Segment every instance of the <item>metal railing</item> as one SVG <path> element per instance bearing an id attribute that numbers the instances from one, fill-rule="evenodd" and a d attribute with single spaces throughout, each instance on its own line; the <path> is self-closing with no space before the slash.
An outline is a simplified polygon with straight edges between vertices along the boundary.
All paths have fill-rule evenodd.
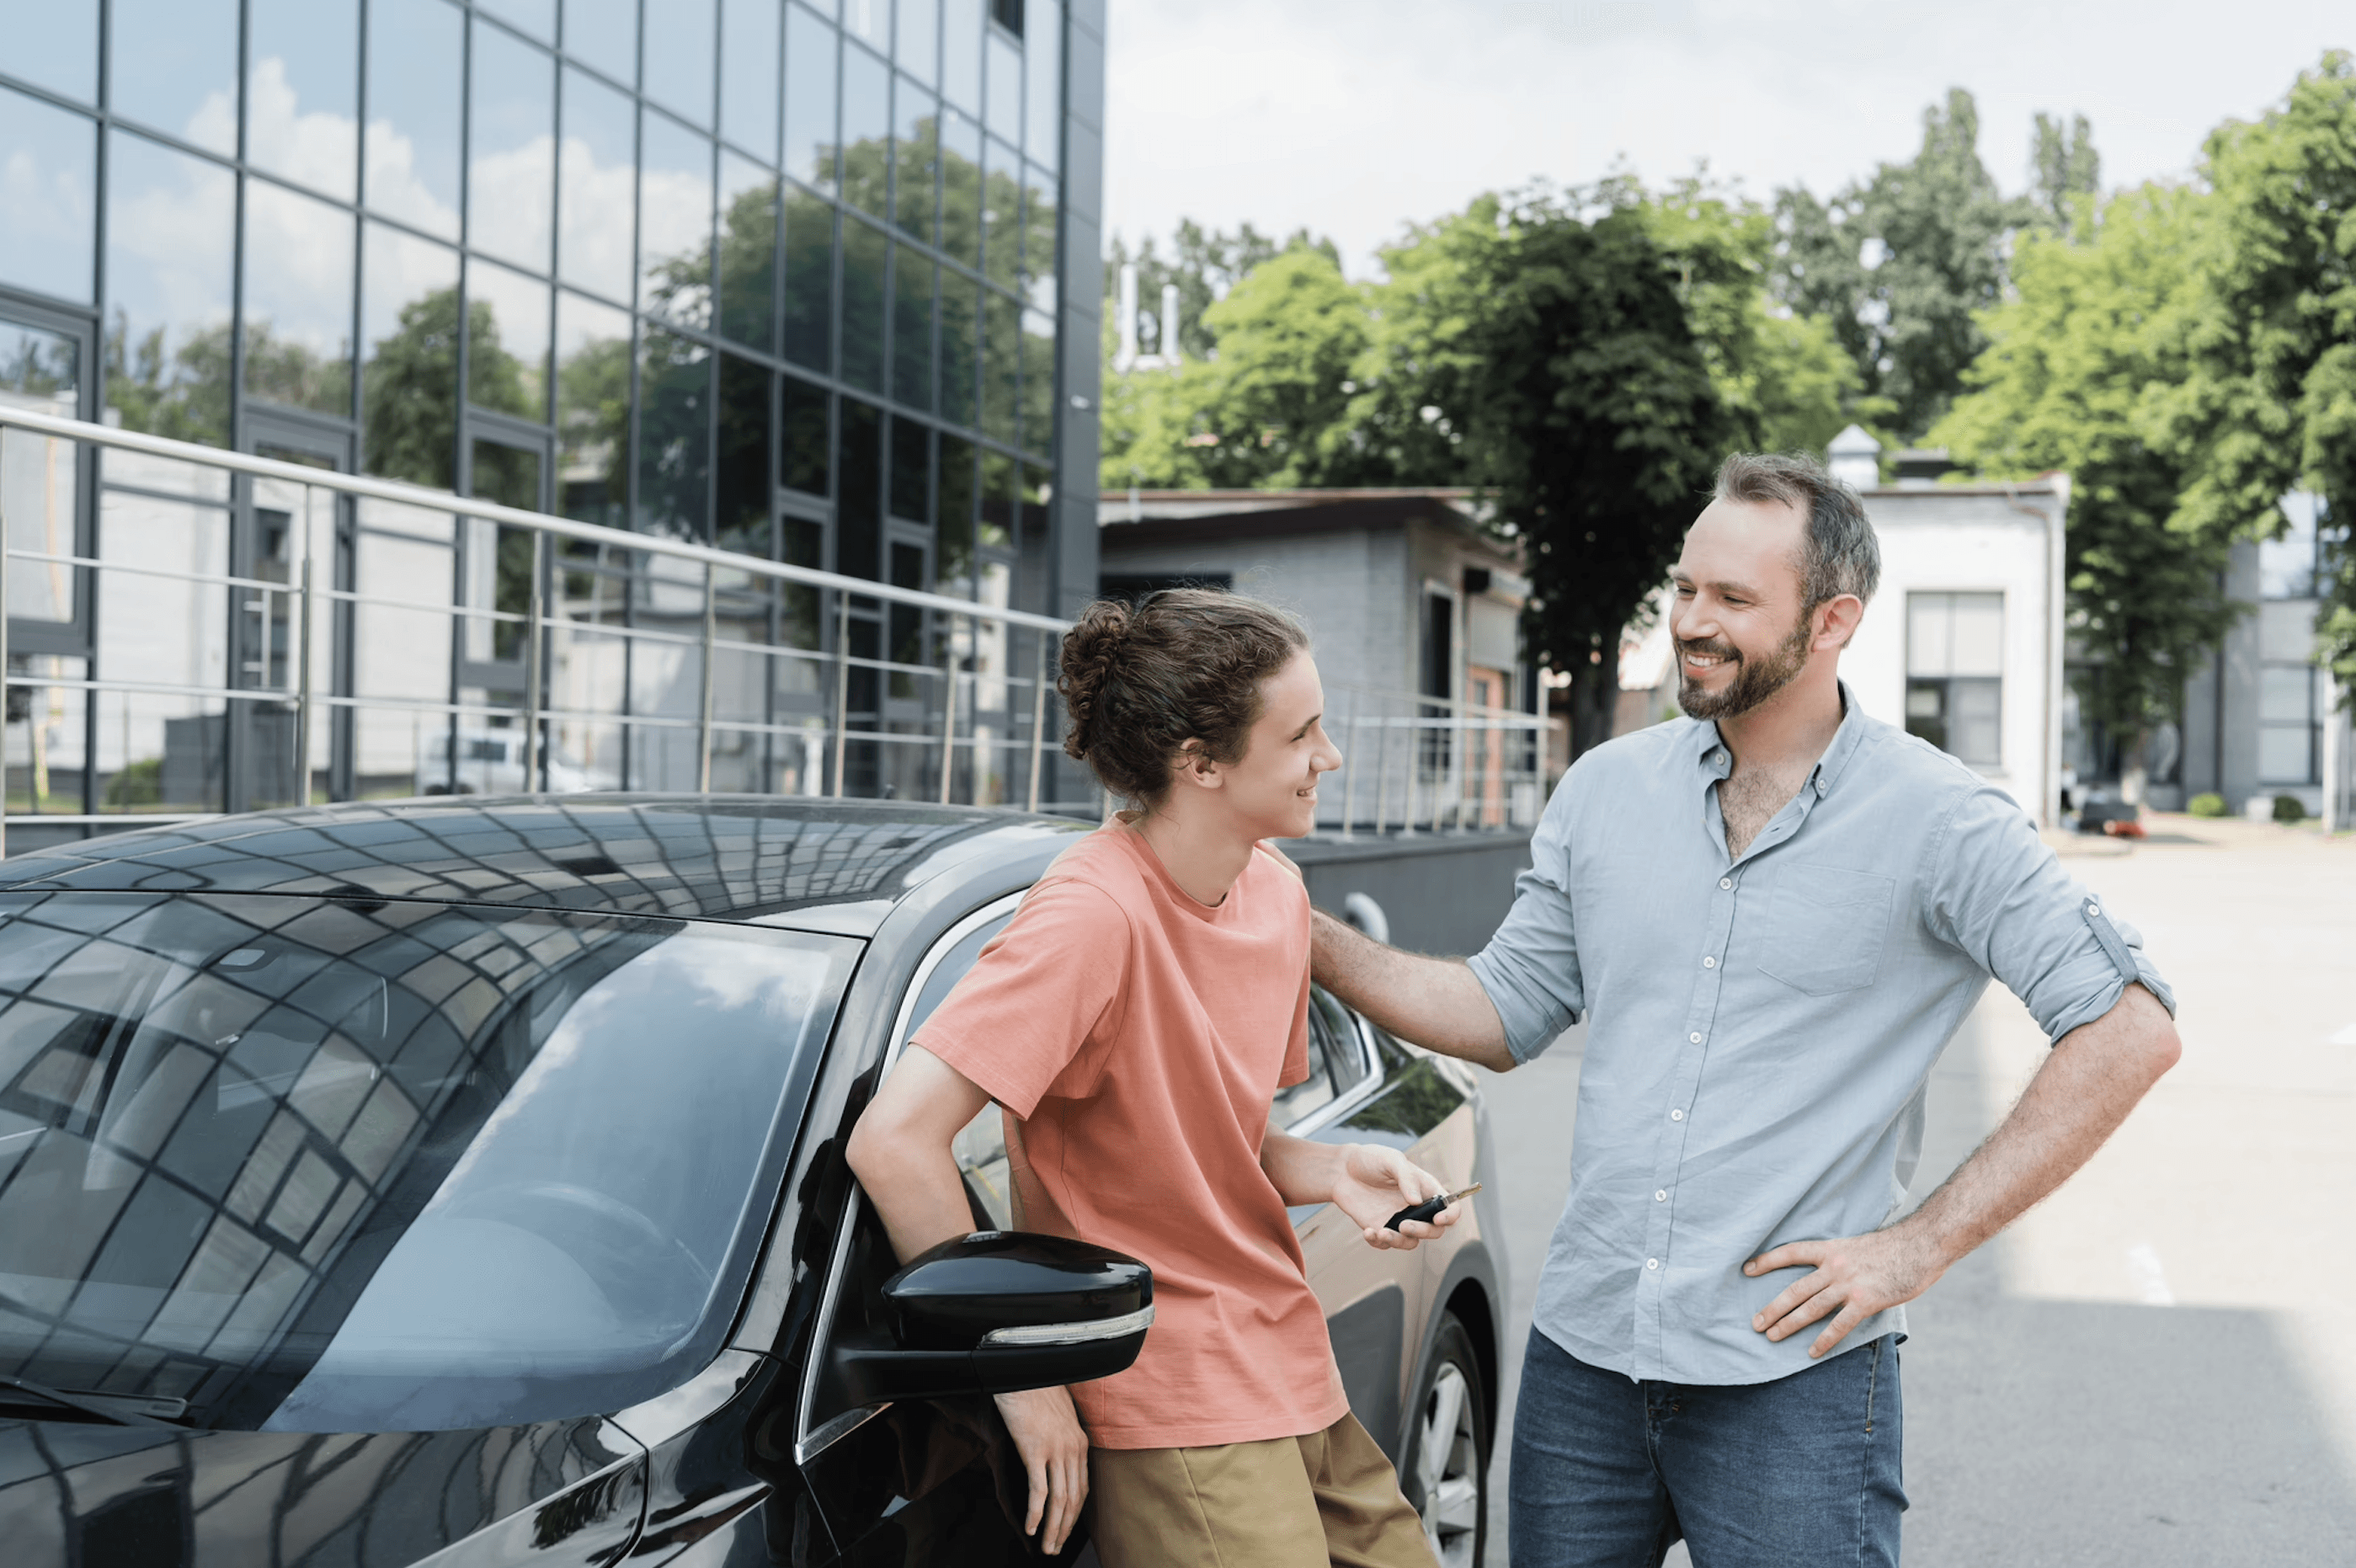
<path id="1" fill-rule="evenodd" d="M 27 622 L 9 579 L 29 569 L 54 578 L 59 635 L 77 627 L 82 651 L 12 650 L 0 616 L 0 669 L 27 725 L 33 811 L 0 794 L 0 824 L 123 827 L 205 819 L 235 800 L 227 732 L 252 714 L 272 719 L 242 749 L 285 764 L 244 789 L 249 804 L 310 804 L 322 794 L 408 794 L 510 788 L 718 788 L 1041 804 L 1055 646 L 1070 623 L 1047 616 L 584 522 L 453 494 L 112 428 L 0 403 L 0 429 L 37 439 L 0 447 L 0 510 L 9 505 L 9 462 L 99 486 L 102 505 L 147 506 L 218 534 L 209 568 L 116 552 L 104 535 L 95 557 L 63 550 L 25 548 L 15 526 L 0 536 L 0 602 Z M 126 583 L 161 584 L 203 650 L 191 660 L 142 660 L 134 676 L 115 675 L 126 637 L 91 620 L 117 607 Z M 338 542 L 368 533 L 373 521 L 390 538 L 447 561 L 457 583 L 449 598 L 378 590 L 365 559 L 344 560 L 345 585 L 329 582 Z M 206 809 L 178 810 L 160 784 L 145 801 L 112 782 L 140 766 L 163 773 L 152 739 L 160 710 L 178 705 L 166 725 L 220 721 L 180 773 L 205 779 Z M 79 734 L 85 807 L 111 798 L 116 810 L 40 811 L 51 794 L 37 693 L 90 698 Z M 349 750 L 361 719 L 408 718 L 413 756 L 356 789 Z M 284 537 L 267 565 L 226 571 L 230 511 L 271 510 Z M 620 768 L 567 755 L 563 733 L 604 728 L 627 736 Z M 359 668 L 429 667 L 441 692 L 372 688 Z M 645 664 L 691 665 L 667 702 L 634 703 Z M 721 709 L 720 674 L 732 661 L 762 676 L 734 684 L 762 698 L 758 713 Z M 714 760 L 751 743 L 787 760 L 717 780 Z M 95 699 L 119 699 L 123 742 L 106 767 Z M 83 449 L 168 466 L 165 474 L 102 473 Z M 605 703 L 580 698 L 600 681 L 568 680 L 567 663 L 603 665 Z M 448 639 L 417 636 L 419 617 L 445 620 Z M 181 483 L 187 471 L 221 478 L 211 489 Z M 201 602 L 215 593 L 230 600 L 226 613 Z M 153 699 L 134 721 L 128 698 Z M 99 670 L 71 671 L 96 651 Z"/>
<path id="2" fill-rule="evenodd" d="M 631 788 L 899 798 L 1039 807 L 1059 714 L 1050 707 L 1063 619 L 379 479 L 98 425 L 0 402 L 0 665 L 10 699 L 0 737 L 0 854 L 10 824 L 89 831 L 200 820 L 228 810 L 421 793 Z M 1321 832 L 1481 831 L 1530 826 L 1543 800 L 1546 721 L 1536 714 L 1329 682 L 1328 727 L 1348 760 L 1321 795 Z M 59 773 L 80 774 L 80 811 L 51 810 Z M 95 554 L 76 553 L 80 515 L 103 511 Z M 1003 599 L 1004 571 L 981 589 Z"/>

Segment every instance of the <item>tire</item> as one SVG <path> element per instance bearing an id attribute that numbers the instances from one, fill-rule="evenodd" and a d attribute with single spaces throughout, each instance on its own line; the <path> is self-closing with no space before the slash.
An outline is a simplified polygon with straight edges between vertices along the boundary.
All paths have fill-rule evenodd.
<path id="1" fill-rule="evenodd" d="M 1441 1568 L 1483 1568 L 1489 1500 L 1490 1424 L 1478 1359 L 1469 1332 L 1452 1313 L 1441 1312 L 1425 1372 L 1412 1408 L 1401 1477 L 1405 1492 L 1425 1520 L 1427 1537 Z"/>

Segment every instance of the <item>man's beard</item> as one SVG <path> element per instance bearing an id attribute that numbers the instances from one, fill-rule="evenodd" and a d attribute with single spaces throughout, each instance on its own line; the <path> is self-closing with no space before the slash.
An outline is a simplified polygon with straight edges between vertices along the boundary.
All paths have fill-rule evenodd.
<path id="1" fill-rule="evenodd" d="M 1730 643 L 1717 639 L 1689 642 L 1672 639 L 1679 660 L 1679 705 L 1687 715 L 1703 721 L 1721 721 L 1750 713 L 1787 686 L 1807 664 L 1812 639 L 1812 612 L 1804 612 L 1787 638 L 1771 653 L 1755 661 L 1744 656 Z M 1737 676 L 1722 690 L 1714 693 L 1700 686 L 1686 670 L 1683 657 L 1689 652 L 1737 660 Z"/>

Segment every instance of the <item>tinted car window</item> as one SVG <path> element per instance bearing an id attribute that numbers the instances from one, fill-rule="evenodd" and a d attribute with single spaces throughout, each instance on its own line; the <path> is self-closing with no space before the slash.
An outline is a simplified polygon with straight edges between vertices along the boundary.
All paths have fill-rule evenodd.
<path id="1" fill-rule="evenodd" d="M 762 1185 L 784 1091 L 824 1039 L 858 944 L 846 939 L 644 918 L 267 896 L 61 894 L 0 897 L 0 1370 L 63 1387 L 186 1401 L 198 1424 L 316 1431 L 419 1430 L 522 1423 L 610 1410 L 661 1391 L 711 1356 L 724 1333 L 769 1204 Z"/>

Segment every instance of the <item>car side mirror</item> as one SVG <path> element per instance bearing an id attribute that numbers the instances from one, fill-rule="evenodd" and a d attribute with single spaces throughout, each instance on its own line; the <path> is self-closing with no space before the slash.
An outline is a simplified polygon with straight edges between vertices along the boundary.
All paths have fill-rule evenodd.
<path id="1" fill-rule="evenodd" d="M 858 1405 L 1006 1392 L 1096 1380 L 1128 1369 L 1139 1356 L 1153 1316 L 1151 1270 L 1133 1258 L 1085 1242 L 1042 1234 L 987 1231 L 948 1240 L 919 1255 L 884 1282 L 886 1328 L 838 1340 L 833 1350 L 849 1398 Z"/>

